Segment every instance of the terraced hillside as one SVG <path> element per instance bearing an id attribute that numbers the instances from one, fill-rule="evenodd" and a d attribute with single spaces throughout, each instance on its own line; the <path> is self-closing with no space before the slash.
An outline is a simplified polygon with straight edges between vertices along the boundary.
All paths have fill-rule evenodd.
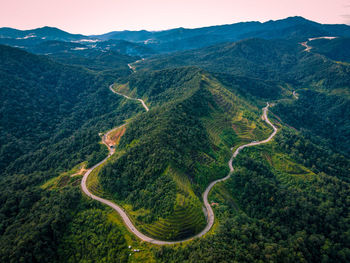
<path id="1" fill-rule="evenodd" d="M 199 204 L 193 204 L 192 200 L 182 195 L 178 194 L 177 197 L 176 202 L 173 213 L 169 217 L 165 218 L 161 218 L 155 222 L 151 224 L 146 224 L 144 225 L 140 224 L 140 228 L 146 235 L 163 240 L 173 240 L 185 238 L 192 236 L 199 232 L 203 229 L 206 224 L 203 214 L 203 210 L 199 208 Z"/>

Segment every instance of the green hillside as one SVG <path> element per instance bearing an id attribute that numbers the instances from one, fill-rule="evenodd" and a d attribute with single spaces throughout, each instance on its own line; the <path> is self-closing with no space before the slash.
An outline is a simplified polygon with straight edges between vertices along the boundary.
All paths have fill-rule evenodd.
<path id="1" fill-rule="evenodd" d="M 121 141 L 118 150 L 123 153 L 115 160 L 104 166 L 98 175 L 100 187 L 94 186 L 95 191 L 102 187 L 105 191 L 104 195 L 112 196 L 115 201 L 124 205 L 136 224 L 144 233 L 161 240 L 177 240 L 190 237 L 204 228 L 205 220 L 201 205 L 201 194 L 209 183 L 214 180 L 226 176 L 228 172 L 227 163 L 230 157 L 230 148 L 248 141 L 266 138 L 270 131 L 263 122 L 259 120 L 260 113 L 257 108 L 245 102 L 227 89 L 217 80 L 206 73 L 195 68 L 181 68 L 177 69 L 141 74 L 137 78 L 132 75 L 127 83 L 114 85 L 116 89 L 135 96 L 145 98 L 148 104 L 152 107 L 150 111 L 136 116 L 129 124 L 126 132 Z M 149 88 L 144 90 L 145 82 Z"/>
<path id="2" fill-rule="evenodd" d="M 350 62 L 350 52 L 348 46 L 349 48 L 350 42 L 350 38 L 336 38 L 331 40 L 323 39 L 313 40 L 310 44 L 312 47 L 312 52 L 317 53 L 324 55 L 333 60 L 340 62 Z"/>
<path id="3" fill-rule="evenodd" d="M 305 52 L 303 47 L 298 43 L 293 41 L 277 40 L 251 39 L 237 42 L 221 44 L 198 50 L 176 53 L 166 56 L 161 56 L 146 60 L 138 64 L 139 70 L 154 69 L 190 65 L 198 66 L 214 72 L 214 76 L 227 86 L 239 91 L 248 101 L 255 101 L 263 99 L 276 100 L 292 97 L 292 90 L 300 92 L 300 100 L 281 100 L 274 111 L 287 123 L 298 128 L 306 129 L 330 140 L 337 151 L 348 152 L 349 146 L 349 135 L 348 131 L 349 123 L 349 97 L 350 67 L 345 63 L 339 63 L 315 52 Z"/>

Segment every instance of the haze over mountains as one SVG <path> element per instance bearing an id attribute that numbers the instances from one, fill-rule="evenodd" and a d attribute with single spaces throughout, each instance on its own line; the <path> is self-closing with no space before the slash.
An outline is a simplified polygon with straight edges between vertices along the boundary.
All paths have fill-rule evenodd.
<path id="1" fill-rule="evenodd" d="M 193 29 L 180 28 L 155 32 L 145 31 L 123 31 L 91 36 L 72 34 L 50 27 L 24 31 L 8 28 L 0 28 L 0 262 L 350 262 L 350 205 L 349 200 L 350 176 L 350 25 L 323 25 L 297 16 L 281 20 L 265 22 L 250 22 Z M 83 194 L 80 185 L 83 174 L 89 170 L 86 186 L 94 195 L 120 205 L 138 230 L 151 239 L 173 242 L 186 240 L 201 232 L 207 225 L 207 215 L 203 209 L 203 193 L 211 182 L 226 177 L 230 170 L 227 165 L 237 147 L 268 138 L 274 130 L 262 118 L 262 109 L 269 103 L 268 118 L 279 130 L 270 142 L 243 149 L 233 161 L 234 171 L 229 179 L 214 185 L 207 198 L 215 214 L 214 227 L 204 236 L 178 245 L 156 246 L 140 240 L 127 228 L 117 212 Z M 147 112 L 138 99 L 147 105 Z"/>

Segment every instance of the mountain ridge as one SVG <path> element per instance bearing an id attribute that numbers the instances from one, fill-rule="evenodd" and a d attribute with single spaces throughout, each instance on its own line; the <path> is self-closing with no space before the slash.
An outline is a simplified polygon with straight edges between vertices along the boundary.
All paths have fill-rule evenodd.
<path id="1" fill-rule="evenodd" d="M 350 37 L 350 26 L 343 24 L 322 24 L 297 16 L 276 20 L 270 20 L 266 22 L 257 22 L 255 21 L 230 24 L 209 26 L 197 28 L 176 28 L 158 31 L 151 31 L 143 30 L 133 31 L 129 30 L 119 31 L 112 31 L 104 34 L 96 35 L 89 35 L 71 34 L 57 28 L 49 27 L 44 27 L 31 30 L 18 30 L 10 28 L 0 28 L 0 43 L 21 46 L 33 45 L 48 40 L 75 41 L 93 47 L 96 42 L 104 42 L 110 40 L 122 40 L 138 44 L 142 52 L 135 54 L 149 56 L 155 53 L 163 53 L 200 48 L 218 43 L 238 41 L 244 39 L 257 37 L 267 39 L 297 39 L 301 41 L 311 37 L 318 37 L 328 35 L 342 37 Z M 143 54 L 142 49 L 145 49 Z"/>

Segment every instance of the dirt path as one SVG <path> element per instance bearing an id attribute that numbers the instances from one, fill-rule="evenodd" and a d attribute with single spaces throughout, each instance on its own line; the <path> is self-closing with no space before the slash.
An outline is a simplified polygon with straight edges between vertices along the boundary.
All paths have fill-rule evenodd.
<path id="1" fill-rule="evenodd" d="M 109 89 L 114 93 L 124 97 L 130 100 L 136 100 L 140 102 L 147 112 L 149 111 L 149 109 L 145 103 L 142 99 L 138 99 L 132 98 L 128 96 L 117 92 L 112 88 L 113 84 L 109 86 Z"/>

